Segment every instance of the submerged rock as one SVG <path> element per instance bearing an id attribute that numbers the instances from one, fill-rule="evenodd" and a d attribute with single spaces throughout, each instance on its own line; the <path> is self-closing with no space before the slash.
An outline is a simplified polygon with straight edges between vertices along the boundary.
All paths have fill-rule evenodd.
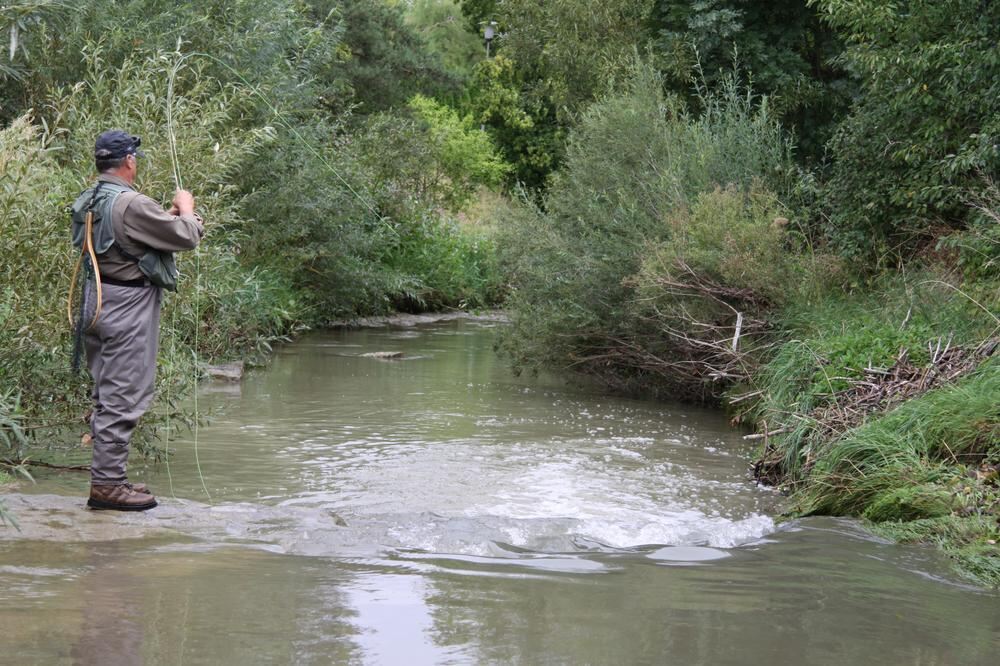
<path id="1" fill-rule="evenodd" d="M 206 366 L 205 370 L 207 375 L 213 379 L 235 382 L 240 381 L 243 375 L 244 369 L 243 362 L 228 363 L 230 364 L 212 365 Z"/>
<path id="2" fill-rule="evenodd" d="M 361 354 L 362 357 L 387 360 L 400 359 L 404 357 L 404 353 L 397 351 L 380 351 L 378 352 L 372 352 Z"/>

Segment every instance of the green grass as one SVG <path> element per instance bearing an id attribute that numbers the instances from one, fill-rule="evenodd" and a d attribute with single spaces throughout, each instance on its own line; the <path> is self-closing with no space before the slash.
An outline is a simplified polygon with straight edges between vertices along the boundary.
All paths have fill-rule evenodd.
<path id="1" fill-rule="evenodd" d="M 984 309 L 1000 311 L 1000 285 L 995 280 L 963 285 L 961 294 L 929 272 L 906 277 L 896 274 L 852 294 L 830 295 L 814 301 L 800 300 L 784 310 L 774 323 L 786 338 L 754 378 L 752 389 L 763 391 L 761 398 L 749 409 L 748 417 L 762 428 L 765 422 L 769 431 L 784 431 L 769 439 L 789 483 L 800 482 L 804 473 L 823 451 L 825 433 L 812 415 L 817 408 L 830 404 L 837 392 L 849 387 L 851 380 L 862 379 L 864 367 L 891 367 L 901 349 L 907 349 L 910 361 L 919 366 L 929 361 L 928 344 L 975 345 L 996 332 L 996 321 Z"/>
<path id="2" fill-rule="evenodd" d="M 869 528 L 877 534 L 901 543 L 929 543 L 937 545 L 953 560 L 957 568 L 964 576 L 977 583 L 1000 588 L 1000 534 L 996 518 L 992 516 L 979 516 L 961 517 L 949 515 L 942 517 L 893 522 L 869 523 Z"/>
<path id="3" fill-rule="evenodd" d="M 937 488 L 944 488 L 955 482 L 956 469 L 1000 456 L 1000 362 L 993 360 L 956 384 L 928 392 L 905 403 L 896 409 L 849 432 L 822 451 L 808 478 L 809 488 L 804 495 L 806 513 L 872 514 L 875 519 L 926 517 L 933 506 L 941 508 Z M 898 506 L 898 514 L 893 513 L 889 506 Z"/>
<path id="4" fill-rule="evenodd" d="M 970 474 L 982 463 L 995 464 L 1000 461 L 1000 360 L 994 359 L 955 384 L 928 392 L 849 432 L 817 452 L 817 460 L 797 495 L 799 513 L 863 516 L 880 532 L 900 541 L 937 543 L 951 556 L 962 571 L 973 578 L 991 585 L 1000 585 L 1000 526 L 1000 489 L 995 478 L 981 480 Z"/>

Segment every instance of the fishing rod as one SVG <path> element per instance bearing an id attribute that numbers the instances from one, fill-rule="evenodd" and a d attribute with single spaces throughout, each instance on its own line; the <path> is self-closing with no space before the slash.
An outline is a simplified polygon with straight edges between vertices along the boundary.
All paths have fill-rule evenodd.
<path id="1" fill-rule="evenodd" d="M 192 395 L 194 415 L 192 427 L 193 446 L 196 468 L 202 488 L 210 501 L 211 495 L 207 487 L 200 463 L 199 450 L 199 435 L 200 421 L 197 384 L 199 379 L 198 366 L 198 357 L 200 321 L 201 264 L 200 259 L 200 243 L 194 248 L 195 258 L 194 329 L 194 335 L 192 353 L 193 370 L 192 375 Z M 176 190 L 183 190 L 183 184 L 181 178 L 173 113 L 174 85 L 184 59 L 183 57 L 175 62 L 168 75 L 166 106 L 166 120 L 168 144 L 172 168 L 172 173 Z M 167 406 L 165 448 L 165 461 L 171 495 L 175 497 L 169 459 L 170 420 L 172 409 L 169 394 L 171 382 L 167 381 L 166 389 Z M 171 358 L 176 358 L 176 338 L 177 334 L 176 317 L 177 310 L 176 306 L 171 309 Z"/>
<path id="2" fill-rule="evenodd" d="M 355 198 L 377 218 L 380 223 L 398 237 L 398 232 L 385 217 L 381 215 L 373 204 L 356 190 L 315 146 L 304 137 L 287 118 L 283 111 L 273 104 L 269 98 L 256 86 L 250 83 L 241 73 L 228 63 L 213 55 L 201 52 L 191 52 L 180 57 L 171 71 L 175 77 L 182 63 L 189 58 L 204 58 L 221 66 L 233 75 L 268 108 L 285 129 L 291 133 L 300 143 L 303 147 L 337 178 Z M 168 96 L 172 94 L 172 79 L 168 84 Z M 179 178 L 175 171 L 175 177 Z"/>

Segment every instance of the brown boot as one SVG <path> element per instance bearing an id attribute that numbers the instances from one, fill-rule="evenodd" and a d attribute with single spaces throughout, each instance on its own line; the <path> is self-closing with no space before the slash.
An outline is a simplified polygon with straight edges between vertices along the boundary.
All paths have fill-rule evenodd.
<path id="1" fill-rule="evenodd" d="M 117 485 L 91 485 L 90 494 L 87 504 L 91 509 L 105 509 L 125 511 L 144 511 L 157 506 L 157 502 L 151 494 L 139 492 L 131 484 L 125 483 Z"/>
<path id="2" fill-rule="evenodd" d="M 148 487 L 145 483 L 137 483 L 125 482 L 130 485 L 131 485 L 132 489 L 139 493 L 147 494 L 152 495 L 152 494 Z"/>

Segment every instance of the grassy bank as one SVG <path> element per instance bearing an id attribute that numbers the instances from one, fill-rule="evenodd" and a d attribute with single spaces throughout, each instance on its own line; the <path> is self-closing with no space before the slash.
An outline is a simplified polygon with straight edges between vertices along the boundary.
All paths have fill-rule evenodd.
<path id="1" fill-rule="evenodd" d="M 994 313 L 1000 310 L 1000 283 L 994 280 L 971 280 L 957 286 L 927 273 L 907 278 L 899 275 L 860 294 L 827 298 L 815 304 L 790 308 L 781 319 L 782 343 L 748 383 L 732 393 L 748 389 L 760 392 L 755 404 L 741 412 L 739 417 L 755 424 L 764 442 L 755 470 L 758 478 L 791 493 L 795 515 L 827 514 L 860 516 L 877 532 L 905 541 L 937 543 L 953 556 L 962 572 L 991 585 L 1000 585 L 1000 484 L 1000 352 Z"/>

